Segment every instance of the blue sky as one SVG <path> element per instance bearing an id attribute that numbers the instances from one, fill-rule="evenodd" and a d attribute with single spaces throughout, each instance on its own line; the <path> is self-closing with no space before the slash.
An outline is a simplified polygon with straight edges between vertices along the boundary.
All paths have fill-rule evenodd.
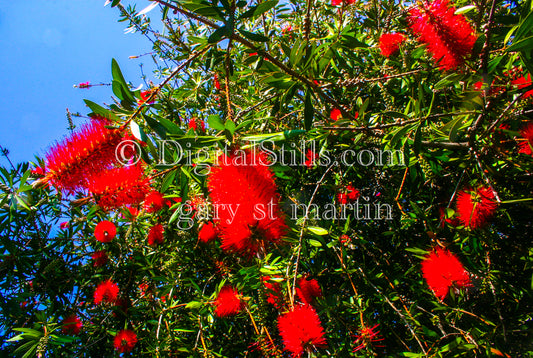
<path id="1" fill-rule="evenodd" d="M 139 64 L 144 63 L 143 72 L 150 76 L 154 66 L 150 56 L 130 60 L 128 56 L 144 54 L 151 51 L 151 43 L 139 33 L 123 34 L 128 23 L 116 21 L 120 18 L 118 9 L 104 6 L 105 0 L 34 0 L 14 1 L 0 0 L 0 145 L 10 150 L 10 157 L 13 162 L 33 161 L 35 155 L 44 156 L 49 145 L 68 134 L 66 114 L 66 109 L 86 115 L 89 111 L 82 100 L 86 98 L 98 103 L 111 103 L 112 88 L 105 86 L 82 89 L 72 88 L 76 84 L 88 81 L 92 83 L 109 83 L 111 79 L 111 58 L 117 59 L 126 79 L 136 86 L 142 83 Z M 137 3 L 137 11 L 142 9 L 150 3 L 146 0 L 123 1 L 124 4 Z M 0 165 L 7 166 L 8 162 L 1 156 Z M 157 8 L 150 15 L 157 16 Z M 75 119 L 76 123 L 81 123 L 81 118 Z"/>

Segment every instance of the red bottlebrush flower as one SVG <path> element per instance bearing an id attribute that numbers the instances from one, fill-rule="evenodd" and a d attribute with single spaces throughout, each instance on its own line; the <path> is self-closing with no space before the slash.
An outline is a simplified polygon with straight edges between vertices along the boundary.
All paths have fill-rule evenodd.
<path id="1" fill-rule="evenodd" d="M 283 302 L 283 298 L 281 290 L 280 282 L 270 282 L 271 276 L 265 276 L 260 279 L 263 283 L 266 290 L 266 297 L 267 302 L 271 304 L 278 309 L 282 308 Z"/>
<path id="2" fill-rule="evenodd" d="M 316 279 L 310 279 L 310 281 L 307 277 L 303 277 L 298 280 L 297 285 L 296 292 L 301 301 L 305 304 L 312 304 L 315 297 L 322 297 L 322 291 Z"/>
<path id="3" fill-rule="evenodd" d="M 35 169 L 31 170 L 31 174 L 37 176 L 44 176 L 45 174 L 45 169 L 41 167 L 36 167 Z"/>
<path id="4" fill-rule="evenodd" d="M 140 94 L 141 99 L 139 99 L 137 100 L 137 104 L 140 106 L 144 104 L 145 104 L 148 99 L 149 99 L 153 91 L 154 90 L 148 90 L 144 91 L 141 91 Z M 148 103 L 148 104 L 152 104 L 155 103 L 155 98 L 146 103 Z"/>
<path id="5" fill-rule="evenodd" d="M 105 220 L 107 221 L 102 221 L 97 224 L 94 231 L 95 238 L 99 241 L 103 243 L 107 243 L 111 241 L 115 238 L 116 234 L 116 227 L 112 222 Z"/>
<path id="6" fill-rule="evenodd" d="M 237 314 L 244 308 L 244 303 L 245 302 L 241 301 L 239 292 L 231 286 L 224 286 L 220 291 L 214 303 L 215 307 L 216 305 L 215 314 L 219 317 L 225 317 Z"/>
<path id="7" fill-rule="evenodd" d="M 342 119 L 342 114 L 340 110 L 341 109 L 335 108 L 330 113 L 330 119 L 334 121 L 338 121 L 338 120 Z"/>
<path id="8" fill-rule="evenodd" d="M 115 153 L 117 147 L 123 138 L 124 134 L 122 129 L 109 129 L 101 122 L 94 121 L 81 127 L 79 131 L 74 133 L 68 138 L 61 143 L 57 143 L 51 148 L 46 156 L 46 166 L 47 172 L 43 180 L 48 183 L 49 182 L 54 186 L 71 192 L 76 190 L 85 186 L 87 177 L 108 168 L 117 161 Z"/>
<path id="9" fill-rule="evenodd" d="M 268 167 L 268 159 L 266 153 L 258 153 L 247 151 L 238 151 L 229 156 L 223 155 L 219 161 L 219 165 L 211 169 L 208 180 L 208 186 L 213 205 L 216 209 L 216 215 L 215 219 L 224 250 L 245 253 L 252 255 L 269 243 L 278 243 L 287 230 L 283 215 L 280 206 L 280 199 L 272 173 Z"/>
<path id="10" fill-rule="evenodd" d="M 93 266 L 95 267 L 99 267 L 103 266 L 107 263 L 108 259 L 107 253 L 104 251 L 96 251 L 92 253 L 91 257 L 94 262 L 93 261 Z"/>
<path id="11" fill-rule="evenodd" d="M 420 41 L 427 44 L 427 49 L 432 53 L 434 60 L 438 62 L 441 70 L 446 70 L 453 69 L 462 64 L 466 58 L 470 55 L 477 38 L 474 34 L 474 30 L 463 15 L 456 15 L 454 6 L 449 6 L 448 0 L 434 0 L 423 8 L 413 8 L 410 12 L 411 29 L 418 35 Z"/>
<path id="12" fill-rule="evenodd" d="M 337 193 L 337 201 L 338 201 L 340 205 L 346 205 L 348 202 L 348 198 L 347 194 L 343 193 Z"/>
<path id="13" fill-rule="evenodd" d="M 256 56 L 259 54 L 257 52 L 253 52 L 248 55 L 250 56 Z"/>
<path id="14" fill-rule="evenodd" d="M 60 228 L 61 230 L 69 228 L 69 222 L 64 222 L 60 223 Z"/>
<path id="15" fill-rule="evenodd" d="M 348 185 L 346 188 L 347 199 L 351 202 L 355 202 L 360 196 L 360 194 L 359 190 L 355 189 L 352 185 Z"/>
<path id="16" fill-rule="evenodd" d="M 493 215 L 497 207 L 493 191 L 489 188 L 480 186 L 475 190 L 464 190 L 460 192 L 457 197 L 456 206 L 459 219 L 465 227 L 469 227 L 473 229 L 483 226 Z"/>
<path id="17" fill-rule="evenodd" d="M 85 88 L 87 89 L 91 87 L 90 83 L 88 82 L 83 82 L 85 83 L 80 83 L 78 84 L 78 88 L 83 89 L 81 88 Z"/>
<path id="18" fill-rule="evenodd" d="M 218 235 L 217 236 L 217 231 L 212 222 L 208 222 L 203 225 L 198 234 L 199 240 L 205 243 L 209 242 L 216 239 Z"/>
<path id="19" fill-rule="evenodd" d="M 512 84 L 518 87 L 518 89 L 522 89 L 527 87 L 531 85 L 532 84 L 531 75 L 532 74 L 528 74 L 527 77 L 522 76 L 515 79 L 511 81 L 511 85 Z M 533 90 L 530 90 L 525 93 L 522 97 L 523 98 L 527 98 L 533 96 Z"/>
<path id="20" fill-rule="evenodd" d="M 292 26 L 290 25 L 288 25 L 282 28 L 282 33 L 285 34 L 290 33 L 292 30 Z"/>
<path id="21" fill-rule="evenodd" d="M 524 154 L 533 156 L 533 150 L 532 152 L 533 144 L 533 122 L 526 124 L 526 127 L 521 130 L 520 133 L 524 140 L 520 141 L 519 144 L 519 153 L 523 153 Z"/>
<path id="22" fill-rule="evenodd" d="M 139 210 L 137 208 L 131 207 L 125 207 L 123 213 L 120 214 L 122 215 L 121 217 L 125 218 L 131 221 L 134 221 L 138 215 L 139 214 Z"/>
<path id="23" fill-rule="evenodd" d="M 401 34 L 397 33 L 386 33 L 380 36 L 379 43 L 379 47 L 383 56 L 388 57 L 398 52 L 400 44 L 405 40 L 405 36 Z"/>
<path id="24" fill-rule="evenodd" d="M 100 283 L 97 287 L 94 293 L 94 303 L 99 304 L 102 302 L 112 303 L 116 301 L 119 291 L 119 286 L 110 279 L 109 279 Z"/>
<path id="25" fill-rule="evenodd" d="M 309 148 L 306 154 L 306 160 L 304 163 L 307 168 L 313 168 L 316 162 L 316 161 L 319 157 L 319 155 L 312 150 L 310 149 Z"/>
<path id="26" fill-rule="evenodd" d="M 319 318 L 312 306 L 306 305 L 295 306 L 292 310 L 281 315 L 278 320 L 278 328 L 284 344 L 286 351 L 290 351 L 295 357 L 300 357 L 304 351 L 308 351 L 315 347 L 320 347 L 325 345 L 326 341 L 324 337 L 324 332 Z"/>
<path id="27" fill-rule="evenodd" d="M 481 91 L 483 87 L 484 82 L 483 81 L 479 81 L 475 83 L 474 84 L 474 90 L 477 91 Z"/>
<path id="28" fill-rule="evenodd" d="M 470 278 L 468 273 L 455 255 L 438 247 L 422 260 L 422 273 L 428 285 L 437 297 L 442 300 L 446 297 L 451 287 L 460 288 L 470 286 Z"/>
<path id="29" fill-rule="evenodd" d="M 144 207 L 147 213 L 154 213 L 158 212 L 163 208 L 165 204 L 165 200 L 160 192 L 156 191 L 152 191 L 147 195 L 144 203 Z"/>
<path id="30" fill-rule="evenodd" d="M 221 89 L 221 85 L 218 78 L 218 76 L 215 72 L 214 77 L 214 85 L 216 89 L 216 90 L 220 90 Z"/>
<path id="31" fill-rule="evenodd" d="M 194 118 L 191 118 L 188 123 L 188 127 L 193 130 L 198 131 L 204 132 L 205 130 L 205 123 L 203 120 Z"/>
<path id="32" fill-rule="evenodd" d="M 114 346 L 117 351 L 121 353 L 124 353 L 132 351 L 137 342 L 137 335 L 133 331 L 125 329 L 127 330 L 122 330 L 118 332 L 114 339 Z"/>
<path id="33" fill-rule="evenodd" d="M 385 339 L 379 335 L 379 331 L 375 330 L 379 325 L 378 323 L 372 327 L 363 326 L 359 331 L 359 333 L 356 337 L 354 344 L 358 344 L 353 351 L 354 352 L 358 351 L 367 346 L 376 342 L 382 341 Z M 376 347 L 381 347 L 383 346 L 373 345 Z"/>
<path id="34" fill-rule="evenodd" d="M 63 334 L 72 335 L 78 335 L 80 332 L 82 327 L 82 323 L 80 319 L 75 315 L 71 315 L 64 319 L 62 323 L 62 332 Z"/>
<path id="35" fill-rule="evenodd" d="M 333 5 L 331 6 L 336 6 L 341 4 L 348 5 L 353 3 L 357 0 L 332 0 L 331 4 Z"/>
<path id="36" fill-rule="evenodd" d="M 96 176 L 91 177 L 88 182 L 88 188 L 90 192 L 96 196 L 98 205 L 102 207 L 104 210 L 115 209 L 125 205 L 137 205 L 143 201 L 150 190 L 149 185 L 149 179 L 144 176 L 144 172 L 140 164 L 130 166 L 111 169 Z"/>
<path id="37" fill-rule="evenodd" d="M 322 290 L 318 284 L 318 281 L 313 278 L 313 279 L 308 280 L 307 277 L 303 277 L 298 280 L 297 284 L 296 293 L 300 299 L 304 304 L 311 304 L 316 297 L 322 297 Z"/>
<path id="38" fill-rule="evenodd" d="M 148 234 L 148 244 L 152 246 L 155 245 L 162 244 L 164 241 L 164 229 L 162 224 L 159 224 L 152 226 Z"/>

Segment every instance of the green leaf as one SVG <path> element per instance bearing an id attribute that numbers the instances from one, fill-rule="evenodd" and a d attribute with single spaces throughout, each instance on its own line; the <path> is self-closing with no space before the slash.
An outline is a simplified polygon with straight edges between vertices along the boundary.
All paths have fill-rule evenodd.
<path id="1" fill-rule="evenodd" d="M 304 130 L 288 130 L 288 131 L 266 134 L 254 135 L 246 136 L 241 139 L 244 141 L 257 142 L 270 141 L 283 141 L 295 137 L 308 131 Z"/>
<path id="2" fill-rule="evenodd" d="M 211 44 L 216 43 L 222 40 L 223 37 L 226 36 L 227 28 L 226 26 L 222 26 L 213 32 L 209 37 L 207 41 L 207 42 Z"/>
<path id="3" fill-rule="evenodd" d="M 305 97 L 304 118 L 304 128 L 307 130 L 311 129 L 311 128 L 313 121 L 314 114 L 314 110 L 311 98 L 311 91 L 307 90 Z"/>
<path id="4" fill-rule="evenodd" d="M 533 30 L 533 11 L 530 11 L 529 13 L 520 24 L 515 34 L 515 39 L 520 39 Z"/>
<path id="5" fill-rule="evenodd" d="M 519 42 L 514 43 L 510 46 L 507 49 L 508 52 L 513 52 L 520 51 L 525 49 L 529 49 L 533 48 L 533 36 L 529 36 L 531 37 L 528 37 L 518 41 Z"/>
<path id="6" fill-rule="evenodd" d="M 315 247 L 322 247 L 322 243 L 320 241 L 312 239 L 309 240 L 310 245 L 314 246 Z"/>
<path id="7" fill-rule="evenodd" d="M 468 5 L 463 7 L 462 7 L 456 10 L 455 13 L 456 14 L 464 14 L 469 12 L 477 8 L 476 7 L 475 5 Z"/>
<path id="8" fill-rule="evenodd" d="M 127 88 L 128 88 L 128 85 L 124 78 L 117 61 L 116 61 L 113 57 L 111 66 L 112 68 L 112 74 L 113 80 L 118 82 L 119 83 L 123 86 Z"/>
<path id="9" fill-rule="evenodd" d="M 313 233 L 320 236 L 328 235 L 329 232 L 325 229 L 320 227 L 310 226 L 306 228 Z"/>
<path id="10" fill-rule="evenodd" d="M 98 104 L 86 99 L 84 99 L 84 101 L 88 107 L 92 110 L 93 113 L 114 121 L 118 121 L 121 119 L 120 118 L 116 116 L 113 112 L 103 107 Z"/>
<path id="11" fill-rule="evenodd" d="M 239 16 L 239 20 L 241 19 L 260 16 L 262 14 L 268 11 L 274 7 L 278 4 L 278 0 L 269 0 L 271 1 L 266 1 L 261 3 L 258 5 L 252 7 L 248 10 Z"/>
<path id="12" fill-rule="evenodd" d="M 231 120 L 227 120 L 225 124 L 225 129 L 229 131 L 233 137 L 236 127 L 235 123 Z"/>
<path id="13" fill-rule="evenodd" d="M 238 30 L 243 36 L 252 41 L 259 42 L 266 42 L 270 39 L 269 38 L 263 35 L 255 33 L 250 32 L 243 29 L 238 29 Z"/>
<path id="14" fill-rule="evenodd" d="M 219 115 L 210 115 L 208 118 L 207 122 L 210 128 L 212 128 L 216 130 L 224 130 L 225 128 L 225 126 L 220 119 Z"/>

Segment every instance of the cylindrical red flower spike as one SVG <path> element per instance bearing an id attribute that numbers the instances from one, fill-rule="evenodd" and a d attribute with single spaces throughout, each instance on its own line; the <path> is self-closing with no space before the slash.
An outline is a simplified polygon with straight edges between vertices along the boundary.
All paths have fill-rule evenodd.
<path id="1" fill-rule="evenodd" d="M 438 298 L 442 300 L 446 297 L 451 287 L 459 288 L 471 286 L 470 276 L 456 256 L 450 252 L 439 247 L 438 247 L 422 260 L 422 273 L 428 285 Z"/>
<path id="2" fill-rule="evenodd" d="M 161 244 L 164 242 L 164 228 L 162 224 L 156 224 L 150 228 L 150 230 L 148 234 L 148 244 L 152 246 L 156 245 Z"/>
<path id="3" fill-rule="evenodd" d="M 326 345 L 326 341 L 324 337 L 324 332 L 319 318 L 315 310 L 308 305 L 295 306 L 292 310 L 281 315 L 278 320 L 278 328 L 286 350 L 292 353 L 294 357 L 300 357 L 304 351 L 309 351 L 317 347 L 321 347 Z"/>
<path id="4" fill-rule="evenodd" d="M 218 234 L 217 230 L 212 222 L 204 223 L 198 234 L 198 236 L 199 240 L 205 243 L 209 242 L 217 238 Z"/>
<path id="5" fill-rule="evenodd" d="M 533 144 L 533 122 L 531 122 L 526 125 L 520 132 L 521 135 L 523 139 L 519 142 L 519 153 L 522 153 L 528 155 L 533 156 L 533 150 L 532 152 Z"/>
<path id="6" fill-rule="evenodd" d="M 93 261 L 93 266 L 95 267 L 99 267 L 103 266 L 107 263 L 108 259 L 107 253 L 104 251 L 95 251 L 91 256 L 91 257 Z"/>
<path id="7" fill-rule="evenodd" d="M 140 204 L 151 190 L 149 186 L 149 180 L 144 174 L 144 170 L 140 164 L 130 166 L 115 168 L 91 177 L 88 181 L 88 188 L 91 193 L 96 196 L 97 204 L 105 210 L 116 209 L 126 205 L 130 205 L 134 206 Z"/>
<path id="8" fill-rule="evenodd" d="M 216 307 L 215 314 L 220 317 L 225 317 L 237 314 L 244 308 L 244 303 L 241 299 L 239 292 L 231 286 L 224 286 L 220 291 L 214 303 Z"/>
<path id="9" fill-rule="evenodd" d="M 113 280 L 108 279 L 99 284 L 96 289 L 94 293 L 94 304 L 98 304 L 102 302 L 112 303 L 116 301 L 119 292 L 119 288 L 117 284 L 112 281 Z"/>
<path id="10" fill-rule="evenodd" d="M 160 211 L 164 206 L 166 201 L 165 200 L 160 192 L 156 191 L 152 191 L 147 195 L 144 203 L 144 207 L 147 213 L 155 213 Z"/>
<path id="11" fill-rule="evenodd" d="M 302 277 L 297 281 L 297 285 L 296 292 L 301 301 L 305 304 L 311 304 L 316 297 L 322 297 L 322 291 L 316 279 L 309 279 L 306 277 Z"/>
<path id="12" fill-rule="evenodd" d="M 457 196 L 456 206 L 459 219 L 465 227 L 468 227 L 473 229 L 481 227 L 486 224 L 489 219 L 493 216 L 497 208 L 497 205 L 493 191 L 489 188 L 480 186 L 476 189 L 466 190 L 460 191 Z"/>
<path id="13" fill-rule="evenodd" d="M 137 336 L 135 332 L 125 329 L 127 330 L 122 330 L 118 332 L 114 339 L 114 346 L 117 351 L 121 353 L 126 353 L 132 351 L 137 342 Z"/>
<path id="14" fill-rule="evenodd" d="M 400 44 L 405 40 L 405 36 L 401 34 L 397 33 L 386 33 L 380 36 L 379 43 L 379 47 L 383 56 L 388 57 L 398 52 Z"/>
<path id="15" fill-rule="evenodd" d="M 98 223 L 95 228 L 94 232 L 95 238 L 99 241 L 103 243 L 107 243 L 111 241 L 115 238 L 116 234 L 116 226 L 111 222 L 106 220 Z"/>
<path id="16" fill-rule="evenodd" d="M 442 70 L 449 70 L 460 66 L 471 53 L 477 38 L 474 34 L 474 30 L 463 15 L 456 15 L 454 6 L 449 6 L 448 0 L 434 0 L 421 8 L 415 8 L 411 9 L 409 19 L 411 23 L 411 29 L 417 34 L 420 41 L 427 44 L 427 48 L 432 54 L 434 59 L 439 65 Z"/>
<path id="17" fill-rule="evenodd" d="M 62 332 L 63 334 L 67 334 L 78 335 L 80 332 L 82 327 L 82 323 L 80 319 L 75 315 L 71 315 L 64 319 L 62 323 Z"/>
<path id="18" fill-rule="evenodd" d="M 43 181 L 49 183 L 58 188 L 72 192 L 85 186 L 87 177 L 109 168 L 112 164 L 117 162 L 115 151 L 118 145 L 122 140 L 124 136 L 124 129 L 108 129 L 102 121 L 92 121 L 92 122 L 82 126 L 80 130 L 74 133 L 62 142 L 56 144 L 51 148 L 46 156 L 46 172 Z"/>
<path id="19" fill-rule="evenodd" d="M 279 243 L 287 229 L 280 206 L 280 199 L 272 173 L 267 165 L 268 161 L 266 154 L 240 150 L 229 156 L 223 155 L 219 160 L 220 165 L 212 168 L 208 180 L 208 187 L 216 215 L 215 221 L 222 241 L 222 248 L 227 251 L 252 254 L 256 253 L 261 247 L 265 247 L 269 243 Z"/>

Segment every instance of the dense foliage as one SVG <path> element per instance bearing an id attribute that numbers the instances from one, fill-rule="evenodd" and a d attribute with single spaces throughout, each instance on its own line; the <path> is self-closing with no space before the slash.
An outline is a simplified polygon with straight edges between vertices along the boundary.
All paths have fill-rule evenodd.
<path id="1" fill-rule="evenodd" d="M 532 204 L 533 124 L 533 5 L 531 1 L 478 0 L 474 2 L 332 1 L 155 0 L 143 11 L 108 0 L 129 28 L 151 39 L 158 83 L 138 89 L 136 79 L 125 80 L 115 59 L 111 61 L 113 105 L 100 105 L 87 100 L 87 124 L 73 123 L 71 136 L 51 146 L 48 154 L 34 163 L 0 169 L 0 272 L 0 331 L 3 356 L 108 357 L 120 355 L 167 357 L 401 356 L 410 357 L 533 356 Z M 90 81 L 77 86 L 90 91 Z"/>

